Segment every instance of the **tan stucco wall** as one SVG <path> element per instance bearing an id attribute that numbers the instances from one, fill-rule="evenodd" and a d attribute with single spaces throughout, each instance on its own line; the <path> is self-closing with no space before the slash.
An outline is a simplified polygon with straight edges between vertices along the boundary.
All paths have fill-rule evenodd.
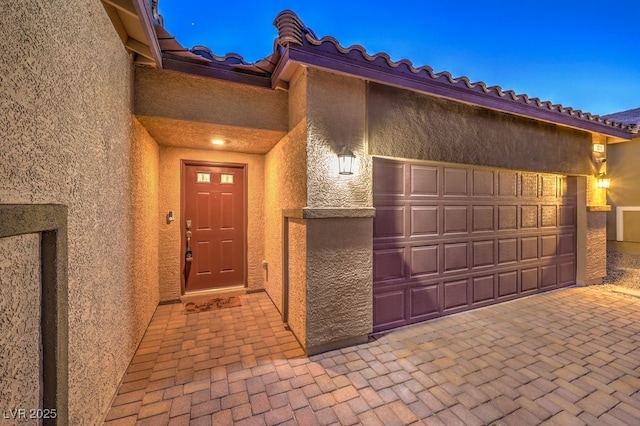
<path id="1" fill-rule="evenodd" d="M 155 187 L 154 143 L 136 124 L 132 117 L 132 74 L 131 63 L 100 2 L 86 0 L 66 1 L 55 0 L 48 2 L 18 2 L 4 9 L 0 17 L 0 116 L 0 177 L 0 203 L 55 203 L 68 205 L 69 367 L 69 419 L 72 424 L 100 424 L 158 301 L 154 247 L 157 243 L 157 227 L 147 213 L 154 209 L 153 194 L 140 195 L 140 187 Z M 21 243 L 12 248 L 16 253 L 28 249 Z M 24 276 L 12 280 L 13 285 L 30 279 Z M 132 164 L 145 172 L 131 172 Z M 146 260 L 133 258 L 143 252 Z M 150 234 L 141 238 L 139 232 Z"/>
<path id="2" fill-rule="evenodd" d="M 131 258 L 129 264 L 130 277 L 129 281 L 134 284 L 126 288 L 125 304 L 130 305 L 128 309 L 136 315 L 136 319 L 132 336 L 143 336 L 150 319 L 146 315 L 154 312 L 159 300 L 159 291 L 158 287 L 159 279 L 158 261 L 159 257 L 159 224 L 157 218 L 159 190 L 158 180 L 159 176 L 159 146 L 155 141 L 135 118 L 133 118 L 131 152 L 129 171 L 131 185 L 129 191 L 129 211 L 128 220 L 130 227 Z M 118 325 L 117 320 L 113 324 L 114 328 Z M 131 344 L 138 344 L 132 340 Z"/>
<path id="3" fill-rule="evenodd" d="M 607 275 L 606 268 L 606 220 L 607 216 L 606 212 L 589 212 L 587 215 L 586 244 L 587 250 L 586 257 L 587 261 L 586 264 L 585 279 L 584 283 L 601 283 L 602 278 Z"/>
<path id="4" fill-rule="evenodd" d="M 621 206 L 625 206 L 640 207 L 640 191 L 637 186 L 640 181 L 640 169 L 638 166 L 638 159 L 640 159 L 640 136 L 629 142 L 611 144 L 607 146 L 607 173 L 611 179 L 611 186 L 607 191 L 608 203 L 611 205 L 612 209 L 607 216 L 607 238 L 610 240 L 616 240 L 616 228 L 617 224 L 616 215 L 616 207 Z"/>
<path id="5" fill-rule="evenodd" d="M 282 312 L 283 272 L 283 210 L 294 209 L 302 209 L 306 204 L 307 193 L 306 188 L 307 171 L 305 166 L 306 162 L 306 137 L 307 133 L 306 114 L 306 73 L 303 69 L 290 82 L 289 96 L 290 100 L 289 124 L 291 129 L 287 136 L 277 143 L 265 157 L 265 177 L 264 181 L 265 199 L 265 259 L 268 263 L 268 275 L 265 280 L 264 287 L 278 309 Z M 290 241 L 297 245 L 295 238 L 305 235 L 289 235 Z M 299 303 L 303 310 L 304 315 L 304 303 Z"/>
<path id="6" fill-rule="evenodd" d="M 39 359 L 41 341 L 40 330 L 40 238 L 37 233 L 0 239 L 0 334 L 2 343 L 0 348 L 0 403 L 5 412 L 11 408 L 30 407 L 39 407 L 40 402 L 41 382 Z"/>
<path id="7" fill-rule="evenodd" d="M 308 349 L 307 334 L 307 313 L 309 309 L 307 297 L 307 287 L 308 283 L 307 276 L 307 229 L 306 220 L 293 218 L 288 220 L 288 232 L 289 238 L 287 242 L 289 254 L 288 271 L 289 280 L 288 285 L 289 290 L 288 293 L 289 300 L 288 307 L 288 325 L 296 337 L 305 349 Z"/>
<path id="8" fill-rule="evenodd" d="M 353 343 L 352 339 L 362 338 L 372 331 L 372 288 L 373 272 L 372 257 L 373 218 L 336 218 L 307 220 L 307 320 L 306 346 L 308 353 L 314 353 L 348 342 Z"/>
<path id="9" fill-rule="evenodd" d="M 181 233 L 183 222 L 181 215 L 181 160 L 207 161 L 213 163 L 223 163 L 246 164 L 248 177 L 247 194 L 248 221 L 247 228 L 247 277 L 249 290 L 259 289 L 263 287 L 263 275 L 262 262 L 264 258 L 264 156 L 212 150 L 195 150 L 161 146 L 159 168 L 159 210 L 157 216 L 159 223 L 159 257 L 160 297 L 161 301 L 178 300 L 181 295 L 181 258 L 184 254 L 181 250 Z M 170 224 L 166 224 L 166 214 L 173 210 L 175 221 Z"/>
<path id="10" fill-rule="evenodd" d="M 369 87 L 368 98 L 368 117 L 370 153 L 375 155 L 497 167 L 520 170 L 586 175 L 592 173 L 591 154 L 591 137 L 589 133 L 442 99 L 372 83 Z"/>
<path id="11" fill-rule="evenodd" d="M 307 206 L 312 208 L 317 207 L 372 207 L 372 161 L 367 152 L 365 137 L 366 85 L 360 80 L 337 75 L 310 68 L 307 73 L 308 82 L 307 95 L 307 114 L 308 128 L 307 147 L 308 159 Z M 347 145 L 356 156 L 356 164 L 353 176 L 338 175 L 338 160 L 337 155 L 343 145 Z"/>
<path id="12" fill-rule="evenodd" d="M 245 152 L 264 153 L 288 132 L 288 96 L 286 92 L 175 72 L 136 66 L 135 75 L 135 113 L 161 145 L 197 148 L 195 140 L 207 145 L 214 136 L 222 137 L 230 140 Z M 175 133 L 166 131 L 168 126 L 182 126 L 181 132 Z M 194 135 L 198 138 L 187 138 Z"/>
<path id="13" fill-rule="evenodd" d="M 627 211 L 623 213 L 623 240 L 630 242 L 640 242 L 640 211 Z"/>
<path id="14" fill-rule="evenodd" d="M 366 337 L 372 331 L 372 218 L 325 218 L 307 220 L 307 254 L 306 293 L 307 319 L 305 345 L 308 352 L 312 353 L 347 344 Z M 307 209 L 372 207 L 372 160 L 367 154 L 366 133 L 366 84 L 362 81 L 309 68 L 307 72 L 307 121 L 308 125 L 307 146 Z M 337 156 L 341 146 L 346 144 L 356 154 L 356 165 L 353 176 L 338 175 Z"/>

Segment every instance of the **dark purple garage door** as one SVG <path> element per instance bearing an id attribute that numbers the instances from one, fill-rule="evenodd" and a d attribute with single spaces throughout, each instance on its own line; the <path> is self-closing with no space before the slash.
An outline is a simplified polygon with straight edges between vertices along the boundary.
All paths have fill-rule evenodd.
<path id="1" fill-rule="evenodd" d="M 374 331 L 379 331 L 574 284 L 576 267 L 576 179 L 565 176 L 433 163 L 397 161 L 374 158 L 374 204 L 376 211 L 374 226 Z"/>

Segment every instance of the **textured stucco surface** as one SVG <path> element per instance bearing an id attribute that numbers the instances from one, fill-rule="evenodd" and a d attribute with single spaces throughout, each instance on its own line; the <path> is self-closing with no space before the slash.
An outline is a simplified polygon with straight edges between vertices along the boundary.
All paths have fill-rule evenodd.
<path id="1" fill-rule="evenodd" d="M 137 196 L 135 187 L 153 187 L 153 173 L 131 173 L 131 166 L 147 167 L 146 151 L 136 152 L 136 140 L 148 147 L 153 147 L 153 141 L 137 129 L 132 117 L 132 74 L 131 63 L 100 2 L 85 0 L 66 1 L 55 0 L 48 2 L 15 2 L 0 15 L 0 138 L 3 148 L 0 152 L 0 203 L 52 203 L 68 205 L 69 361 L 69 419 L 72 424 L 95 424 L 100 423 L 158 301 L 153 248 L 136 251 L 136 227 L 131 221 L 133 214 L 147 198 Z M 149 237 L 144 242 L 153 241 L 157 228 L 151 227 Z M 134 253 L 144 253 L 146 261 L 134 260 Z"/>
<path id="2" fill-rule="evenodd" d="M 371 83 L 368 94 L 368 118 L 370 153 L 374 155 L 498 167 L 521 170 L 585 175 L 592 173 L 591 154 L 591 137 L 589 133 L 451 101 Z"/>
<path id="3" fill-rule="evenodd" d="M 14 237 L 0 238 L 0 341 L 0 384 L 0 412 L 18 408 L 37 408 L 40 404 L 41 380 L 40 358 L 41 353 L 40 318 L 41 287 L 40 282 L 40 234 L 28 234 Z"/>
<path id="4" fill-rule="evenodd" d="M 337 218 L 333 219 L 308 219 L 300 224 L 306 226 L 306 288 L 305 335 L 296 334 L 310 353 L 334 343 L 364 336 L 372 330 L 372 218 Z M 307 185 L 306 210 L 346 207 L 372 207 L 372 159 L 367 153 L 365 124 L 366 86 L 362 81 L 309 68 L 303 76 L 306 80 L 306 117 Z M 356 154 L 356 165 L 353 176 L 338 175 L 337 155 L 344 144 Z M 298 301 L 297 284 L 290 280 L 290 318 Z M 290 249 L 290 271 L 300 269 L 293 263 Z M 296 98 L 298 104 L 302 99 Z"/>
<path id="5" fill-rule="evenodd" d="M 306 345 L 307 350 L 313 353 L 315 347 L 364 336 L 372 331 L 372 256 L 373 218 L 368 218 L 326 219 L 307 220 L 307 322 Z"/>
<path id="6" fill-rule="evenodd" d="M 288 324 L 296 337 L 306 350 L 308 348 L 307 339 L 307 331 L 308 323 L 307 314 L 308 310 L 307 289 L 308 284 L 307 273 L 307 226 L 306 221 L 300 219 L 289 219 L 288 224 L 288 230 L 289 238 L 288 242 L 289 260 L 288 267 L 289 283 Z"/>
<path id="7" fill-rule="evenodd" d="M 264 257 L 264 156 L 220 151 L 212 149 L 208 150 L 195 150 L 161 146 L 159 158 L 159 211 L 157 216 L 159 223 L 159 263 L 160 299 L 164 301 L 179 299 L 181 292 L 181 259 L 184 254 L 181 251 L 181 233 L 183 222 L 181 215 L 181 160 L 204 161 L 214 163 L 246 164 L 248 177 L 247 194 L 248 221 L 247 228 L 247 270 L 248 290 L 263 288 L 263 276 L 262 261 Z M 170 224 L 166 224 L 166 214 L 173 210 L 175 221 Z"/>
<path id="8" fill-rule="evenodd" d="M 599 283 L 601 279 L 607 275 L 606 268 L 606 248 L 607 244 L 606 235 L 606 220 L 607 216 L 606 212 L 587 212 L 586 254 L 587 258 L 586 266 L 585 279 L 587 283 L 595 282 Z"/>
<path id="9" fill-rule="evenodd" d="M 307 120 L 308 124 L 307 151 L 308 158 L 307 207 L 372 207 L 372 163 L 367 151 L 365 138 L 366 84 L 362 81 L 310 68 L 307 73 Z M 344 144 L 357 156 L 353 175 L 339 175 L 337 155 Z"/>
<path id="10" fill-rule="evenodd" d="M 629 206 L 640 207 L 640 190 L 638 190 L 638 182 L 640 182 L 640 169 L 638 166 L 638 159 L 640 159 L 640 137 L 628 142 L 613 144 L 607 146 L 607 173 L 611 179 L 611 185 L 607 192 L 608 202 L 612 208 L 607 217 L 607 237 L 611 240 L 616 240 L 616 207 L 621 206 Z"/>
<path id="11" fill-rule="evenodd" d="M 290 209 L 302 209 L 306 204 L 306 140 L 307 128 L 303 113 L 306 87 L 305 72 L 297 74 L 291 81 L 289 93 L 291 110 L 289 114 L 291 127 L 291 131 L 265 156 L 265 221 L 264 225 L 265 239 L 265 259 L 268 263 L 268 274 L 265 278 L 264 287 L 278 309 L 282 312 L 283 272 L 283 210 Z M 289 240 L 300 237 L 305 239 L 305 233 L 294 236 L 289 234 Z"/>
<path id="12" fill-rule="evenodd" d="M 135 67 L 135 114 L 141 116 L 174 119 L 177 125 L 186 122 L 195 122 L 207 125 L 204 129 L 211 132 L 220 131 L 220 136 L 239 143 L 246 143 L 246 136 L 252 136 L 254 142 L 258 143 L 257 134 L 247 129 L 263 130 L 264 143 L 275 144 L 288 130 L 287 92 L 274 90 L 174 72 L 143 67 Z M 151 135 L 162 145 L 175 145 L 173 138 L 177 135 L 172 129 L 158 125 L 150 128 Z M 192 128 L 185 126 L 184 131 L 196 131 Z M 178 132 L 177 139 L 182 138 Z"/>
<path id="13" fill-rule="evenodd" d="M 127 309 L 136 317 L 132 318 L 133 334 L 137 340 L 143 335 L 150 319 L 148 315 L 152 315 L 159 301 L 159 291 L 158 287 L 159 279 L 158 265 L 159 253 L 159 224 L 157 219 L 158 211 L 159 183 L 159 146 L 137 120 L 133 118 L 129 172 L 131 185 L 129 193 L 130 200 L 128 221 L 131 225 L 131 258 L 129 264 L 130 277 L 129 281 L 134 285 L 124 288 L 127 292 L 123 302 L 130 305 Z"/>

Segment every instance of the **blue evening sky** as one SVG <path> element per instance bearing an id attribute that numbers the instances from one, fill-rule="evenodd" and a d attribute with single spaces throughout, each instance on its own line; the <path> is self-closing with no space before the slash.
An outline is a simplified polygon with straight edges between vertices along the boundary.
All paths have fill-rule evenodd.
<path id="1" fill-rule="evenodd" d="M 640 27 L 637 23 L 637 0 L 610 1 L 514 0 L 457 1 L 433 0 L 409 1 L 338 1 L 332 0 L 310 1 L 276 0 L 252 1 L 159 0 L 159 8 L 167 28 L 183 46 L 205 45 L 220 57 L 232 52 L 239 54 L 250 63 L 270 55 L 277 32 L 272 23 L 277 14 L 284 9 L 292 9 L 318 37 L 333 36 L 345 47 L 355 44 L 363 45 L 369 54 L 387 52 L 393 60 L 408 59 L 416 66 L 429 65 L 435 72 L 448 71 L 455 77 L 466 76 L 473 82 L 480 81 L 520 93 L 601 115 L 640 107 L 640 56 L 637 51 L 640 40 Z"/>

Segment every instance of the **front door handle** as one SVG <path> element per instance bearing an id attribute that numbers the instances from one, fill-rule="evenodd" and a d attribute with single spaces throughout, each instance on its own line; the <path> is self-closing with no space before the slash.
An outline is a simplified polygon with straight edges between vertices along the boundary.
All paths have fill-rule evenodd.
<path id="1" fill-rule="evenodd" d="M 186 249 L 185 258 L 186 262 L 191 262 L 193 257 L 193 256 L 190 243 L 192 233 L 189 229 L 186 233 L 186 240 L 187 238 Z"/>

